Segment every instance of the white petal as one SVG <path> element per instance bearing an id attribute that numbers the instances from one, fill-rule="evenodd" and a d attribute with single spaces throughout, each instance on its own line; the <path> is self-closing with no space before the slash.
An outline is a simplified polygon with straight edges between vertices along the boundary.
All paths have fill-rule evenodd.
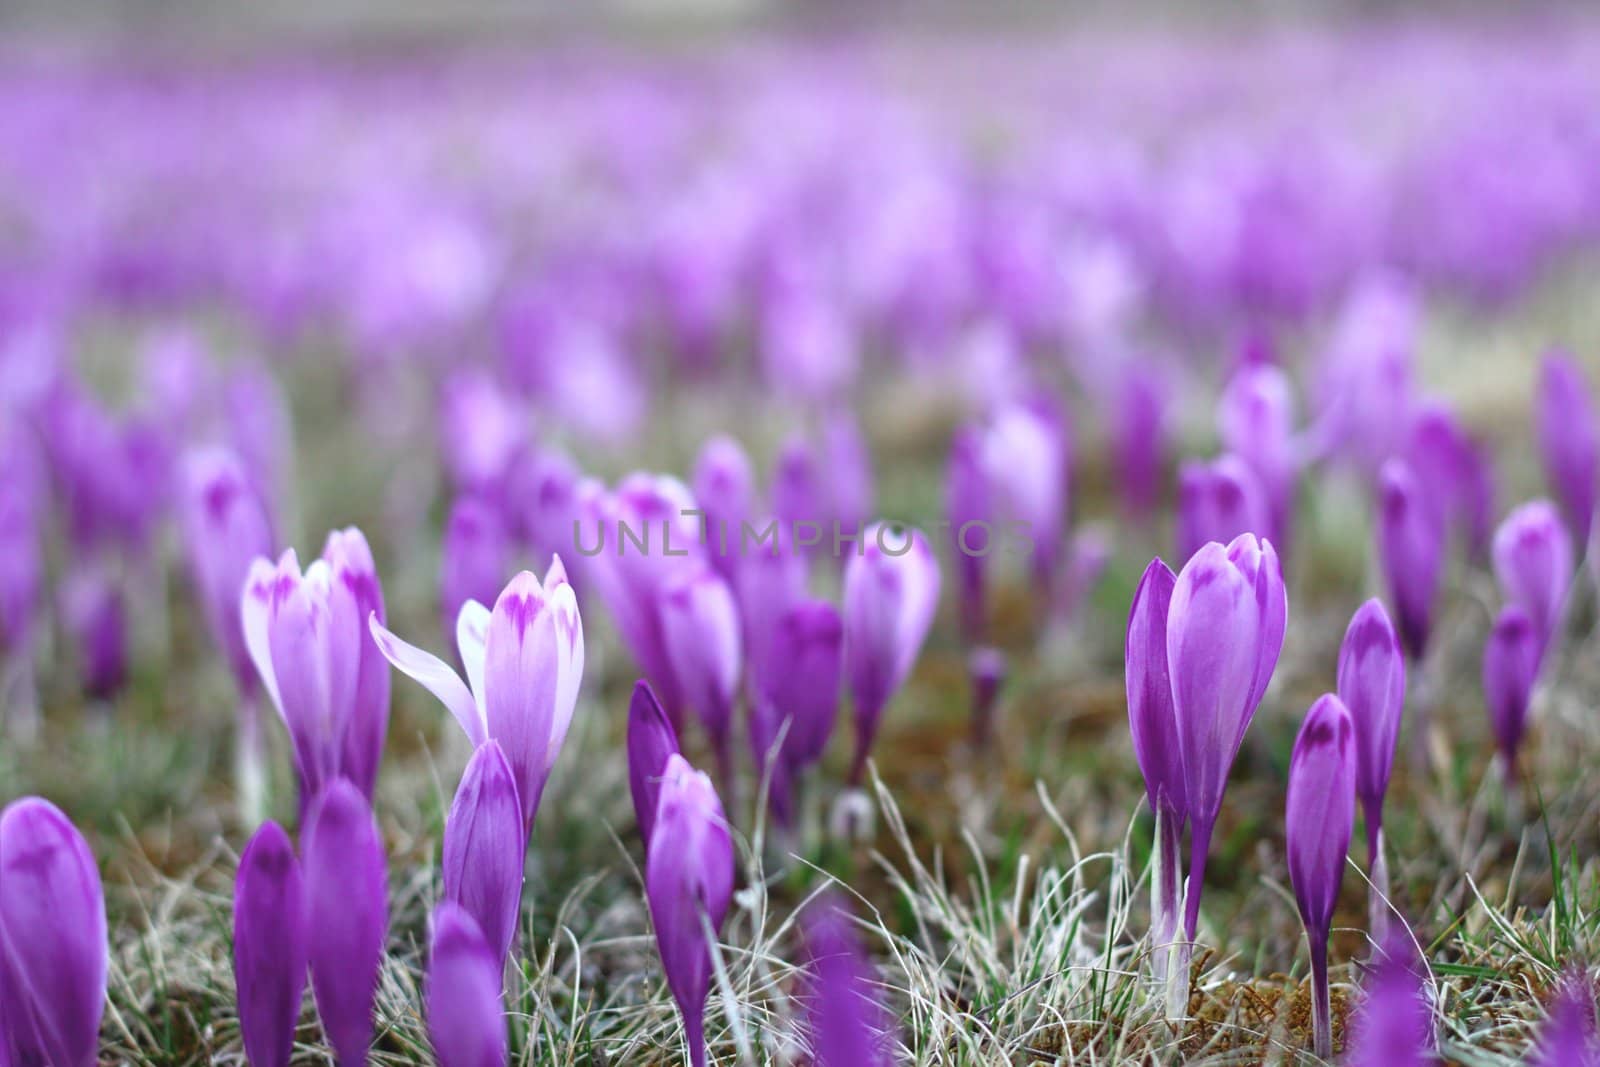
<path id="1" fill-rule="evenodd" d="M 486 738 L 486 730 L 471 691 L 455 672 L 442 660 L 396 637 L 381 624 L 375 614 L 369 615 L 369 628 L 376 645 L 393 666 L 422 685 L 442 701 L 464 730 L 473 746 L 481 745 Z"/>
<path id="2" fill-rule="evenodd" d="M 485 668 L 487 635 L 491 617 L 490 610 L 477 601 L 469 599 L 462 606 L 458 614 L 456 633 L 458 650 L 466 671 L 468 684 L 474 697 L 480 723 L 484 723 L 486 735 Z"/>
<path id="3" fill-rule="evenodd" d="M 242 590 L 240 607 L 242 631 L 248 653 L 274 706 L 282 717 L 282 707 L 270 651 L 270 629 L 274 608 L 274 589 L 278 582 L 279 568 L 264 557 L 257 557 L 251 564 Z M 288 556 L 292 559 L 292 549 Z"/>

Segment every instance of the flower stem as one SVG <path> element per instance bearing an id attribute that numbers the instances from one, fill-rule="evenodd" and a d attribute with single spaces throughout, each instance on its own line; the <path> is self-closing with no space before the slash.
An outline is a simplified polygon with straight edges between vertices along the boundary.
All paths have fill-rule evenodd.
<path id="1" fill-rule="evenodd" d="M 1327 933 L 1307 931 L 1310 945 L 1313 1010 L 1313 1050 L 1316 1056 L 1324 1060 L 1331 1059 L 1333 1053 L 1327 954 Z"/>
<path id="2" fill-rule="evenodd" d="M 1381 824 L 1381 810 L 1373 805 L 1366 805 L 1365 819 L 1367 827 L 1369 874 L 1369 935 L 1374 944 L 1382 944 L 1388 931 L 1390 910 L 1388 901 L 1390 890 L 1389 876 L 1385 851 L 1385 841 Z"/>

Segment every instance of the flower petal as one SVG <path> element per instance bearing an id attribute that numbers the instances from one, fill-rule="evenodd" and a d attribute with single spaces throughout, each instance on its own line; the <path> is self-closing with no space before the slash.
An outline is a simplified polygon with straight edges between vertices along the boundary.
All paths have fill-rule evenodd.
<path id="1" fill-rule="evenodd" d="M 453 715 L 475 747 L 486 739 L 487 732 L 472 693 L 453 670 L 440 659 L 398 638 L 383 626 L 375 616 L 369 617 L 369 629 L 378 648 L 394 667 L 422 685 L 437 697 Z"/>

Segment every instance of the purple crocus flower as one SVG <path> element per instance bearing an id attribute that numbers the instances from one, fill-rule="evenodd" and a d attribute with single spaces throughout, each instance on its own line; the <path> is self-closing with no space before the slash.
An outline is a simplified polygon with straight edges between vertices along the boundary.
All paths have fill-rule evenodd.
<path id="1" fill-rule="evenodd" d="M 1178 478 L 1177 537 L 1179 555 L 1186 561 L 1207 542 L 1227 543 L 1242 533 L 1262 533 L 1268 521 L 1268 508 L 1264 490 L 1253 470 L 1236 456 L 1224 455 L 1209 463 L 1189 460 L 1181 464 Z"/>
<path id="2" fill-rule="evenodd" d="M 844 576 L 843 611 L 845 642 L 845 668 L 855 705 L 857 746 L 850 776 L 851 784 L 859 784 L 884 708 L 909 675 L 932 622 L 938 600 L 940 578 L 937 560 L 920 532 L 907 529 L 896 532 L 880 522 L 864 532 L 862 553 L 850 560 Z"/>
<path id="3" fill-rule="evenodd" d="M 1559 629 L 1568 590 L 1573 579 L 1574 559 L 1571 539 L 1554 506 L 1540 499 L 1517 507 L 1502 523 L 1495 533 L 1492 552 L 1495 575 L 1507 602 L 1522 607 L 1535 626 L 1542 658 Z"/>
<path id="4" fill-rule="evenodd" d="M 1007 659 L 999 649 L 985 646 L 973 650 L 968 658 L 968 672 L 972 696 L 971 726 L 974 745 L 981 747 L 987 745 L 992 736 L 997 716 L 1000 695 L 1007 674 Z"/>
<path id="5" fill-rule="evenodd" d="M 1561 978 L 1558 990 L 1549 1007 L 1548 1018 L 1542 1029 L 1535 1049 L 1527 1060 L 1530 1067 L 1600 1067 L 1600 1042 L 1596 1040 L 1595 997 L 1587 974 L 1581 970 L 1575 969 Z"/>
<path id="6" fill-rule="evenodd" d="M 1116 400 L 1113 444 L 1117 471 L 1116 485 L 1126 512 L 1134 516 L 1147 516 L 1154 508 L 1161 491 L 1166 450 L 1169 397 L 1166 380 L 1153 365 L 1132 364 L 1124 374 Z"/>
<path id="7" fill-rule="evenodd" d="M 429 1035 L 439 1067 L 503 1067 L 509 1060 L 502 992 L 503 960 L 499 960 L 469 911 L 445 900 L 434 911 L 431 952 L 425 991 Z"/>
<path id="8" fill-rule="evenodd" d="M 460 371 L 447 381 L 441 395 L 439 423 L 442 455 L 454 485 L 460 490 L 493 493 L 501 489 L 509 468 L 525 449 L 527 441 L 527 416 L 516 401 L 490 376 L 481 370 Z"/>
<path id="9" fill-rule="evenodd" d="M 1393 626 L 1380 600 L 1374 598 L 1363 604 L 1353 616 L 1341 645 L 1337 675 L 1337 692 L 1351 716 L 1355 731 L 1357 760 L 1356 793 L 1362 807 L 1366 829 L 1371 887 L 1369 922 L 1373 938 L 1381 938 L 1386 925 L 1388 882 L 1382 825 L 1384 800 L 1392 771 L 1406 691 L 1406 672 L 1403 654 Z"/>
<path id="10" fill-rule="evenodd" d="M 321 556 L 329 563 L 334 580 L 345 587 L 355 604 L 358 635 L 353 711 L 345 734 L 341 759 L 342 773 L 370 799 L 374 795 L 387 730 L 390 707 L 391 683 L 389 671 L 380 651 L 368 637 L 366 622 L 374 617 L 381 623 L 386 622 L 386 609 L 374 559 L 361 530 L 351 527 L 329 533 Z"/>
<path id="11" fill-rule="evenodd" d="M 731 437 L 720 435 L 708 439 L 702 447 L 694 465 L 692 480 L 693 496 L 702 511 L 709 557 L 724 577 L 732 582 L 740 555 L 742 524 L 754 511 L 754 478 L 752 465 L 744 449 Z"/>
<path id="12" fill-rule="evenodd" d="M 731 788 L 733 777 L 731 741 L 732 713 L 737 690 L 741 660 L 740 619 L 733 594 L 720 574 L 708 564 L 681 573 L 661 591 L 661 628 L 671 669 L 687 706 L 697 712 L 710 738 L 716 757 L 718 774 L 725 790 Z"/>
<path id="13" fill-rule="evenodd" d="M 770 481 L 771 508 L 776 518 L 793 533 L 798 547 L 810 547 L 813 552 L 825 537 L 825 492 L 819 460 L 805 436 L 795 435 L 786 440 L 776 455 Z"/>
<path id="14" fill-rule="evenodd" d="M 647 899 L 667 982 L 683 1017 L 691 1067 L 706 1067 L 704 1007 L 712 975 L 714 944 L 709 941 L 719 930 L 732 896 L 735 871 L 733 849 L 722 806 L 709 777 L 695 770 L 679 754 L 669 757 L 662 779 L 656 816 L 647 854 L 645 875 Z"/>
<path id="15" fill-rule="evenodd" d="M 790 826 L 794 818 L 795 792 L 801 773 L 821 760 L 830 739 L 837 716 L 843 661 L 844 626 L 835 606 L 823 600 L 805 600 L 790 607 L 777 621 L 771 664 L 765 676 L 758 680 L 750 700 L 750 740 L 757 769 L 770 780 L 768 800 L 779 825 Z"/>
<path id="16" fill-rule="evenodd" d="M 1431 1011 L 1414 964 L 1415 948 L 1407 935 L 1396 929 L 1379 947 L 1374 968 L 1365 986 L 1364 995 L 1350 1020 L 1345 1067 L 1424 1067 L 1435 1062 L 1431 1052 L 1434 1041 Z"/>
<path id="17" fill-rule="evenodd" d="M 981 435 L 976 429 L 967 428 L 958 431 L 953 440 L 946 482 L 946 511 L 956 572 L 960 619 L 963 636 L 973 645 L 983 640 L 987 632 L 986 583 L 987 560 L 993 551 L 989 481 L 983 460 Z"/>
<path id="18" fill-rule="evenodd" d="M 262 364 L 251 362 L 237 366 L 224 386 L 222 399 L 229 439 L 261 494 L 270 501 L 278 499 L 289 483 L 293 461 L 293 430 L 290 408 L 280 384 Z"/>
<path id="19" fill-rule="evenodd" d="M 307 976 L 308 958 L 306 902 L 301 868 L 287 835 L 279 825 L 268 820 L 255 832 L 241 857 L 235 884 L 234 907 L 234 970 L 241 1033 L 250 1062 L 261 1067 L 284 1067 L 290 1061 Z"/>
<path id="20" fill-rule="evenodd" d="M 39 797 L 24 797 L 0 811 L 0 1063 L 62 1067 L 92 1067 L 97 1062 L 100 1022 L 107 991 L 107 929 L 103 893 L 97 865 L 85 839 L 58 808 Z"/>
<path id="21" fill-rule="evenodd" d="M 442 855 L 443 898 L 459 905 L 471 916 L 502 966 L 512 948 L 517 933 L 527 838 L 515 775 L 499 743 L 489 738 L 477 748 L 458 785 L 444 828 Z"/>
<path id="22" fill-rule="evenodd" d="M 60 591 L 61 622 L 77 649 L 82 682 L 85 693 L 95 701 L 111 701 L 121 689 L 127 678 L 128 640 L 124 594 L 107 568 L 95 563 L 70 573 Z"/>
<path id="23" fill-rule="evenodd" d="M 1294 452 L 1294 410 L 1290 381 L 1281 369 L 1267 364 L 1243 367 L 1230 382 L 1221 399 L 1218 416 L 1220 436 L 1225 449 L 1238 456 L 1254 471 L 1266 497 L 1265 528 L 1256 531 L 1280 546 L 1286 543 L 1291 530 L 1294 483 L 1298 464 Z"/>
<path id="24" fill-rule="evenodd" d="M 446 706 L 476 748 L 491 738 L 498 741 L 514 773 L 524 814 L 525 832 L 530 830 L 546 781 L 563 744 L 574 712 L 584 665 L 583 631 L 576 600 L 559 557 L 554 559 L 542 584 L 532 572 L 521 572 L 501 591 L 492 612 L 474 600 L 464 604 L 457 622 L 458 652 L 466 670 L 467 684 L 442 660 L 397 638 L 375 618 L 369 621 L 376 645 L 393 666 L 425 687 Z"/>
<path id="25" fill-rule="evenodd" d="M 1485 647 L 1482 671 L 1483 686 L 1492 730 L 1499 750 L 1502 772 L 1508 785 L 1515 781 L 1517 751 L 1526 728 L 1528 711 L 1542 656 L 1542 641 L 1539 629 L 1526 610 L 1514 603 L 1502 609 L 1491 630 Z"/>
<path id="26" fill-rule="evenodd" d="M 268 510 L 237 456 L 223 448 L 210 448 L 193 451 L 185 460 L 182 522 L 189 562 L 204 613 L 214 639 L 226 657 L 244 694 L 253 693 L 257 680 L 241 626 L 240 600 L 252 559 L 269 554 L 273 541 Z"/>
<path id="27" fill-rule="evenodd" d="M 303 840 L 309 964 L 314 995 L 324 1031 L 340 1065 L 364 1065 L 373 1032 L 373 1007 L 384 951 L 388 919 L 384 848 L 370 807 L 362 794 L 349 780 L 339 779 L 329 784 L 312 805 Z"/>
<path id="28" fill-rule="evenodd" d="M 1380 473 L 1380 495 L 1377 537 L 1380 561 L 1395 610 L 1399 636 L 1409 656 L 1420 662 L 1427 648 L 1444 557 L 1444 528 L 1436 509 L 1424 493 L 1410 467 L 1402 461 L 1393 459 L 1385 463 Z"/>
<path id="29" fill-rule="evenodd" d="M 514 550 L 510 530 L 498 507 L 487 498 L 466 494 L 455 501 L 446 520 L 441 546 L 440 603 L 443 630 L 447 635 L 451 633 L 463 605 L 470 600 L 491 603 L 513 569 L 511 563 Z"/>
<path id="30" fill-rule="evenodd" d="M 804 1032 L 814 1067 L 889 1067 L 893 1062 L 893 1024 L 880 1001 L 878 980 L 852 928 L 849 912 L 837 895 L 830 893 L 808 906 L 804 928 L 806 963 L 803 982 Z"/>
<path id="31" fill-rule="evenodd" d="M 1596 480 L 1600 465 L 1600 422 L 1581 369 L 1570 356 L 1557 352 L 1545 356 L 1536 401 L 1537 436 L 1546 478 L 1560 500 L 1580 553 L 1587 549 L 1596 500 Z"/>
<path id="32" fill-rule="evenodd" d="M 639 680 L 635 685 L 630 702 L 626 741 L 631 796 L 641 837 L 648 847 L 657 807 L 661 781 L 669 758 L 680 753 L 679 743 L 672 726 L 647 681 Z"/>
<path id="33" fill-rule="evenodd" d="M 1311 957 L 1315 1055 L 1326 1059 L 1332 1056 L 1332 1029 L 1328 987 L 1327 942 L 1338 897 L 1353 825 L 1357 764 L 1355 728 L 1347 709 L 1337 696 L 1328 693 L 1314 703 L 1301 726 L 1291 755 L 1285 821 L 1286 847 L 1291 882 L 1308 939 Z"/>
<path id="34" fill-rule="evenodd" d="M 1048 400 L 1042 399 L 1005 405 L 992 415 L 985 429 L 981 448 L 996 522 L 1021 524 L 1031 538 L 1033 546 L 1033 571 L 1043 591 L 1053 591 L 1066 522 L 1070 460 L 1070 447 L 1064 417 Z"/>
<path id="35" fill-rule="evenodd" d="M 1437 400 L 1420 404 L 1414 416 L 1404 456 L 1422 489 L 1432 495 L 1436 511 L 1458 528 L 1469 553 L 1473 558 L 1482 558 L 1488 554 L 1494 512 L 1492 476 L 1486 456 L 1479 444 L 1471 439 L 1450 408 Z"/>
<path id="36" fill-rule="evenodd" d="M 0 495 L 0 653 L 0 674 L 16 681 L 7 699 L 11 717 L 19 724 L 19 730 L 36 727 L 38 704 L 33 678 L 36 637 L 43 585 L 44 561 L 39 529 L 45 503 L 44 473 L 31 442 L 19 432 L 0 431 L 0 484 L 6 485 L 6 492 Z"/>
<path id="37" fill-rule="evenodd" d="M 837 409 L 828 413 L 821 422 L 819 457 L 823 470 L 827 471 L 828 509 L 827 518 L 836 525 L 841 535 L 858 533 L 872 514 L 874 490 L 869 449 L 858 422 L 847 410 Z M 834 530 L 825 530 L 825 535 L 833 544 Z"/>
<path id="38" fill-rule="evenodd" d="M 1167 654 L 1186 798 L 1185 807 L 1192 826 L 1184 931 L 1188 941 L 1194 941 L 1210 840 L 1233 761 L 1274 671 L 1282 647 L 1287 621 L 1287 600 L 1278 559 L 1271 543 L 1243 533 L 1226 547 L 1214 542 L 1202 547 L 1181 570 L 1173 589 L 1166 632 Z"/>

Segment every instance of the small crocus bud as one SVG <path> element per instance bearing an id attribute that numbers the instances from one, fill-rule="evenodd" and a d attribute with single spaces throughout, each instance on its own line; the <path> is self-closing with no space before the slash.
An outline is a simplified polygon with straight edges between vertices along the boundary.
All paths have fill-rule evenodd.
<path id="1" fill-rule="evenodd" d="M 1580 554 L 1587 549 L 1596 499 L 1596 480 L 1600 465 L 1600 423 L 1580 367 L 1565 353 L 1550 353 L 1544 360 L 1536 401 L 1537 437 L 1546 477 L 1561 503 Z"/>
<path id="2" fill-rule="evenodd" d="M 793 606 L 806 598 L 808 571 L 805 559 L 779 525 L 774 525 L 771 539 L 745 542 L 737 578 L 737 598 L 743 629 L 742 643 L 747 661 L 746 676 L 751 688 L 759 688 L 779 652 L 776 646 L 779 619 Z"/>
<path id="3" fill-rule="evenodd" d="M 1546 501 L 1533 501 L 1517 508 L 1503 521 L 1495 533 L 1492 552 L 1495 575 L 1507 602 L 1522 607 L 1538 633 L 1541 658 L 1559 629 L 1568 590 L 1573 579 L 1574 561 L 1572 542 L 1553 505 Z"/>
<path id="4" fill-rule="evenodd" d="M 1337 693 L 1349 712 L 1355 729 L 1357 762 L 1356 793 L 1362 806 L 1366 829 L 1372 898 L 1370 912 L 1373 937 L 1380 937 L 1387 912 L 1387 869 L 1383 851 L 1382 821 L 1384 800 L 1392 771 L 1406 691 L 1405 662 L 1395 630 L 1381 602 L 1375 598 L 1364 603 L 1351 620 L 1341 646 L 1337 672 Z"/>
<path id="5" fill-rule="evenodd" d="M 303 841 L 309 961 L 313 990 L 322 1027 L 340 1065 L 364 1065 L 373 1032 L 373 1007 L 384 951 L 387 925 L 386 878 L 383 846 L 372 812 L 360 790 L 342 778 L 329 785 L 312 806 Z"/>
<path id="6" fill-rule="evenodd" d="M 938 564 L 925 539 L 916 530 L 899 530 L 878 522 L 865 531 L 863 554 L 852 558 L 844 577 L 843 612 L 845 639 L 845 667 L 855 705 L 857 745 L 849 781 L 858 785 L 885 706 L 906 680 L 921 649 L 937 608 L 940 580 Z"/>
<path id="7" fill-rule="evenodd" d="M 733 781 L 731 741 L 732 713 L 737 690 L 741 660 L 740 620 L 733 594 L 720 574 L 707 564 L 677 575 L 661 592 L 661 626 L 669 661 L 686 705 L 698 713 L 716 753 L 718 776 L 727 790 Z"/>
<path id="8" fill-rule="evenodd" d="M 251 561 L 272 551 L 272 531 L 266 507 L 240 460 L 228 450 L 213 448 L 194 451 L 185 460 L 182 496 L 182 526 L 193 579 L 212 635 L 245 692 L 252 692 L 258 680 L 244 642 L 239 604 Z"/>
<path id="9" fill-rule="evenodd" d="M 1022 524 L 1033 542 L 1033 571 L 1043 590 L 1055 589 L 1055 573 L 1066 523 L 1070 463 L 1069 440 L 1063 414 L 1043 399 L 1006 405 L 994 414 L 984 432 L 982 451 L 997 520 Z"/>
<path id="10" fill-rule="evenodd" d="M 518 927 L 526 845 L 521 805 L 514 774 L 499 744 L 491 738 L 479 745 L 463 774 L 445 823 L 442 853 L 443 899 L 459 904 L 471 916 L 502 966 L 514 943 Z"/>
<path id="11" fill-rule="evenodd" d="M 1514 781 L 1516 754 L 1526 727 L 1528 711 L 1541 660 L 1541 641 L 1538 629 L 1526 611 L 1518 605 L 1507 605 L 1499 614 L 1486 642 L 1483 663 L 1483 686 L 1491 724 L 1507 781 Z"/>
<path id="12" fill-rule="evenodd" d="M 955 562 L 959 608 L 963 636 L 970 643 L 982 642 L 987 632 L 986 585 L 987 560 L 993 551 L 989 484 L 982 453 L 982 439 L 978 431 L 969 428 L 958 431 L 953 441 L 946 482 L 946 511 L 950 532 L 952 555 Z"/>
<path id="13" fill-rule="evenodd" d="M 1414 963 L 1415 949 L 1408 936 L 1396 930 L 1381 944 L 1362 998 L 1350 1022 L 1345 1064 L 1349 1067 L 1421 1067 L 1436 1062 L 1431 1053 L 1434 1038 L 1431 1011 Z"/>
<path id="14" fill-rule="evenodd" d="M 1265 528 L 1268 516 L 1265 494 L 1257 475 L 1236 456 L 1225 455 L 1208 464 L 1196 461 L 1186 461 L 1180 466 L 1177 513 L 1177 538 L 1179 556 L 1186 561 L 1204 545 L 1213 541 L 1224 544 L 1243 533 L 1261 533 Z"/>
<path id="15" fill-rule="evenodd" d="M 635 685 L 630 702 L 626 742 L 631 796 L 641 837 L 648 847 L 657 807 L 662 776 L 669 758 L 680 753 L 678 740 L 670 722 L 647 682 L 639 679 Z"/>
<path id="16" fill-rule="evenodd" d="M 1596 1037 L 1595 997 L 1587 975 L 1582 970 L 1573 970 L 1562 977 L 1557 993 L 1550 1005 L 1548 1018 L 1540 1033 L 1537 1045 L 1528 1060 L 1529 1067 L 1600 1067 L 1600 1043 Z"/>
<path id="17" fill-rule="evenodd" d="M 843 660 L 843 624 L 837 610 L 825 600 L 805 600 L 791 607 L 778 620 L 769 670 L 756 686 L 750 705 L 750 741 L 758 771 L 770 775 L 770 805 L 779 824 L 789 826 L 793 821 L 794 791 L 798 777 L 822 758 L 832 734 L 837 715 Z M 781 740 L 781 749 L 774 754 L 773 747 Z"/>
<path id="18" fill-rule="evenodd" d="M 395 637 L 375 615 L 369 621 L 375 645 L 394 667 L 424 686 L 447 707 L 475 747 L 491 738 L 498 741 L 513 771 L 524 814 L 525 832 L 530 830 L 545 785 L 570 727 L 584 667 L 583 631 L 577 603 L 560 559 L 555 557 L 542 584 L 535 574 L 525 571 L 515 576 L 500 594 L 492 612 L 474 600 L 464 604 L 457 621 L 457 644 L 471 688 L 442 660 Z"/>
<path id="19" fill-rule="evenodd" d="M 1484 452 L 1470 437 L 1449 408 L 1438 402 L 1429 402 L 1420 406 L 1413 419 L 1405 455 L 1420 486 L 1434 496 L 1436 509 L 1457 527 L 1470 555 L 1479 559 L 1487 554 L 1492 531 L 1493 501 L 1492 478 Z"/>
<path id="20" fill-rule="evenodd" d="M 1280 546 L 1285 544 L 1291 528 L 1294 487 L 1297 464 L 1294 452 L 1294 406 L 1289 380 L 1280 368 L 1268 365 L 1246 366 L 1236 374 L 1223 394 L 1218 413 L 1220 437 L 1225 448 L 1252 468 L 1264 490 L 1267 507 L 1265 528 L 1256 531 Z"/>
<path id="21" fill-rule="evenodd" d="M 440 605 L 445 635 L 451 634 L 462 607 L 469 599 L 491 604 L 512 570 L 513 548 L 510 531 L 498 508 L 488 498 L 466 495 L 456 500 L 446 521 L 441 547 Z"/>
<path id="22" fill-rule="evenodd" d="M 1377 536 L 1380 561 L 1395 610 L 1399 636 L 1409 656 L 1419 662 L 1427 649 L 1444 556 L 1444 529 L 1438 513 L 1421 488 L 1410 467 L 1402 461 L 1392 459 L 1385 463 L 1380 473 L 1380 498 Z"/>
<path id="23" fill-rule="evenodd" d="M 62 623 L 77 647 L 83 688 L 88 697 L 102 701 L 113 700 L 127 679 L 128 639 L 123 594 L 110 574 L 102 567 L 91 565 L 70 575 L 61 590 Z"/>
<path id="24" fill-rule="evenodd" d="M 994 731 L 1000 692 L 1005 680 L 1007 669 L 1006 656 L 994 647 L 982 647 L 973 650 L 968 659 L 968 671 L 972 695 L 971 717 L 973 741 L 977 747 L 987 745 Z"/>
<path id="25" fill-rule="evenodd" d="M 730 437 L 718 435 L 705 441 L 695 462 L 692 478 L 693 495 L 702 512 L 709 558 L 726 579 L 732 580 L 740 554 L 741 525 L 754 511 L 754 473 L 749 457 L 739 443 Z"/>
<path id="26" fill-rule="evenodd" d="M 1353 824 L 1357 759 L 1354 727 L 1346 707 L 1331 693 L 1320 698 L 1309 710 L 1295 741 L 1289 769 L 1285 830 L 1289 873 L 1311 952 L 1315 1055 L 1326 1059 L 1332 1056 L 1332 1033 L 1327 970 L 1327 942 L 1340 887 Z"/>
<path id="27" fill-rule="evenodd" d="M 57 1067 L 92 1067 L 97 1062 L 100 1022 L 107 991 L 108 942 L 103 892 L 97 865 L 85 839 L 59 809 L 39 797 L 26 797 L 9 804 L 0 815 L 0 1063 Z"/>
<path id="28" fill-rule="evenodd" d="M 1220 808 L 1229 772 L 1278 661 L 1287 622 L 1287 600 L 1278 559 L 1271 543 L 1243 533 L 1226 547 L 1213 542 L 1201 548 L 1182 569 L 1176 581 L 1168 611 L 1166 641 L 1186 799 L 1185 807 L 1192 826 L 1184 931 L 1188 941 L 1194 941 L 1210 839 Z"/>
<path id="29" fill-rule="evenodd" d="M 803 1031 L 815 1067 L 888 1067 L 894 1062 L 892 1022 L 881 1004 L 877 978 L 856 937 L 848 911 L 838 897 L 830 894 L 808 906 L 804 929 L 806 961 L 801 995 L 804 1007 Z"/>
<path id="30" fill-rule="evenodd" d="M 499 960 L 468 910 L 446 900 L 435 908 L 430 959 L 425 991 L 429 1035 L 439 1067 L 501 1067 L 509 1061 L 502 991 L 503 959 Z"/>
<path id="31" fill-rule="evenodd" d="M 1169 395 L 1165 380 L 1153 366 L 1136 364 L 1130 366 L 1121 383 L 1115 403 L 1114 447 L 1118 474 L 1116 483 L 1125 510 L 1133 516 L 1147 516 L 1155 507 L 1162 485 L 1167 439 Z"/>
<path id="32" fill-rule="evenodd" d="M 258 1067 L 283 1067 L 289 1063 L 307 975 L 308 957 L 306 903 L 301 869 L 287 835 L 278 824 L 268 821 L 257 830 L 241 856 L 234 894 L 234 970 L 241 1032 L 249 1061 Z"/>
<path id="33" fill-rule="evenodd" d="M 667 982 L 683 1017 L 691 1067 L 705 1067 L 704 1007 L 713 971 L 714 940 L 731 899 L 735 872 L 733 850 L 722 806 L 710 779 L 702 772 L 695 771 L 679 754 L 669 757 L 660 788 L 657 811 L 647 854 L 645 875 L 647 899 Z"/>

